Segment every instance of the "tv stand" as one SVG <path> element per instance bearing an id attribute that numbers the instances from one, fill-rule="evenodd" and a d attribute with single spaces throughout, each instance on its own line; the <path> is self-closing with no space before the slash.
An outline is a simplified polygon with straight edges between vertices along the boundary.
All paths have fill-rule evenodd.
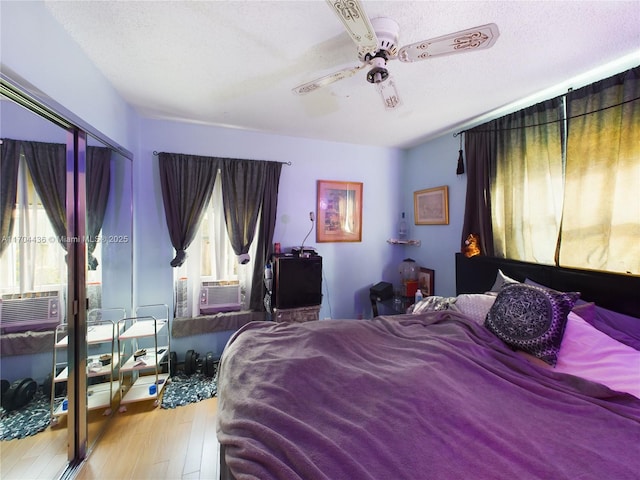
<path id="1" fill-rule="evenodd" d="M 320 305 L 312 306 L 287 309 L 274 309 L 273 316 L 273 320 L 277 322 L 296 322 L 300 323 L 305 322 L 319 320 Z"/>

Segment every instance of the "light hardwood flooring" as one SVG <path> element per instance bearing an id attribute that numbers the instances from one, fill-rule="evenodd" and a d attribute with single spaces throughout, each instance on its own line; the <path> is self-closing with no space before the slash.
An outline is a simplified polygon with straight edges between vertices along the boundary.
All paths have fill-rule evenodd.
<path id="1" fill-rule="evenodd" d="M 58 428 L 49 428 L 35 435 L 18 440 L 0 441 L 0 479 L 5 480 L 28 480 L 43 479 L 50 480 L 59 476 L 67 463 L 67 430 L 62 425 Z"/>
<path id="2" fill-rule="evenodd" d="M 215 431 L 217 408 L 217 397 L 172 409 L 155 408 L 151 402 L 140 402 L 127 405 L 127 412 L 116 412 L 97 444 L 75 477 L 80 480 L 140 480 L 144 479 L 191 480 L 199 479 L 219 480 L 219 447 Z M 61 465 L 66 464 L 66 456 L 46 454 L 46 451 L 61 452 L 59 441 L 66 445 L 66 429 L 49 429 L 30 438 L 32 444 L 25 449 L 25 443 L 20 443 L 20 458 L 13 458 L 9 442 L 2 442 L 2 480 L 17 479 L 51 479 L 56 477 Z M 50 445 L 47 449 L 42 445 Z"/>

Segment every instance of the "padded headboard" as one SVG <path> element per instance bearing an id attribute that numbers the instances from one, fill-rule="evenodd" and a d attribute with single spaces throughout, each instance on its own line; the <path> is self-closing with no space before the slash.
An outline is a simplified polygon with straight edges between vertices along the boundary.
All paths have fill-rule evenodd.
<path id="1" fill-rule="evenodd" d="M 490 290 L 496 278 L 498 269 L 502 270 L 506 275 L 519 281 L 523 281 L 527 278 L 541 284 L 560 291 L 577 291 L 581 293 L 581 299 L 595 303 L 600 306 L 614 311 L 640 318 L 640 276 L 607 273 L 603 272 L 559 267 L 524 262 L 493 257 L 479 256 L 468 258 L 461 253 L 456 253 L 456 286 L 457 294 L 468 293 L 482 293 Z"/>

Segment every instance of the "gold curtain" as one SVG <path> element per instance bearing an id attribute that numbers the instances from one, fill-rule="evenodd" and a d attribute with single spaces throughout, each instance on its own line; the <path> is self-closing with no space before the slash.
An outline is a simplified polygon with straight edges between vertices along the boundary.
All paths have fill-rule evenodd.
<path id="1" fill-rule="evenodd" d="M 497 140 L 495 176 L 491 183 L 492 226 L 495 256 L 553 265 L 562 212 L 563 170 L 562 145 L 562 118 L 563 112 L 561 99 L 552 99 L 503 117 L 497 121 Z"/>
<path id="2" fill-rule="evenodd" d="M 566 178 L 564 208 L 559 256 L 560 264 L 564 266 L 630 273 L 640 276 L 640 67 L 639 67 L 568 94 L 568 128 Z"/>

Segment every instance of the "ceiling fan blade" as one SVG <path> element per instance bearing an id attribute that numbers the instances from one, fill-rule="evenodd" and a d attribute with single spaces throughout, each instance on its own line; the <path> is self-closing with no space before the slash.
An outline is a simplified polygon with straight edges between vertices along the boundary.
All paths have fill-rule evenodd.
<path id="1" fill-rule="evenodd" d="M 358 54 L 361 59 L 364 59 L 367 53 L 374 53 L 378 48 L 378 40 L 372 25 L 359 0 L 326 0 L 343 24 L 348 33 L 358 48 Z"/>
<path id="2" fill-rule="evenodd" d="M 486 25 L 476 27 L 464 30 L 404 46 L 399 50 L 398 57 L 402 62 L 412 62 L 422 60 L 436 56 L 441 56 L 489 48 L 494 44 L 500 34 L 496 24 L 491 23 Z"/>
<path id="3" fill-rule="evenodd" d="M 365 67 L 368 64 L 364 63 L 358 66 L 346 68 L 324 76 L 312 81 L 305 83 L 294 88 L 292 91 L 300 95 L 306 94 L 340 80 L 351 77 L 358 71 Z"/>
<path id="4" fill-rule="evenodd" d="M 387 110 L 392 110 L 402 105 L 402 102 L 398 94 L 394 79 L 392 77 L 388 77 L 386 81 L 375 84 L 377 90 L 380 94 L 382 98 L 384 105 Z"/>

